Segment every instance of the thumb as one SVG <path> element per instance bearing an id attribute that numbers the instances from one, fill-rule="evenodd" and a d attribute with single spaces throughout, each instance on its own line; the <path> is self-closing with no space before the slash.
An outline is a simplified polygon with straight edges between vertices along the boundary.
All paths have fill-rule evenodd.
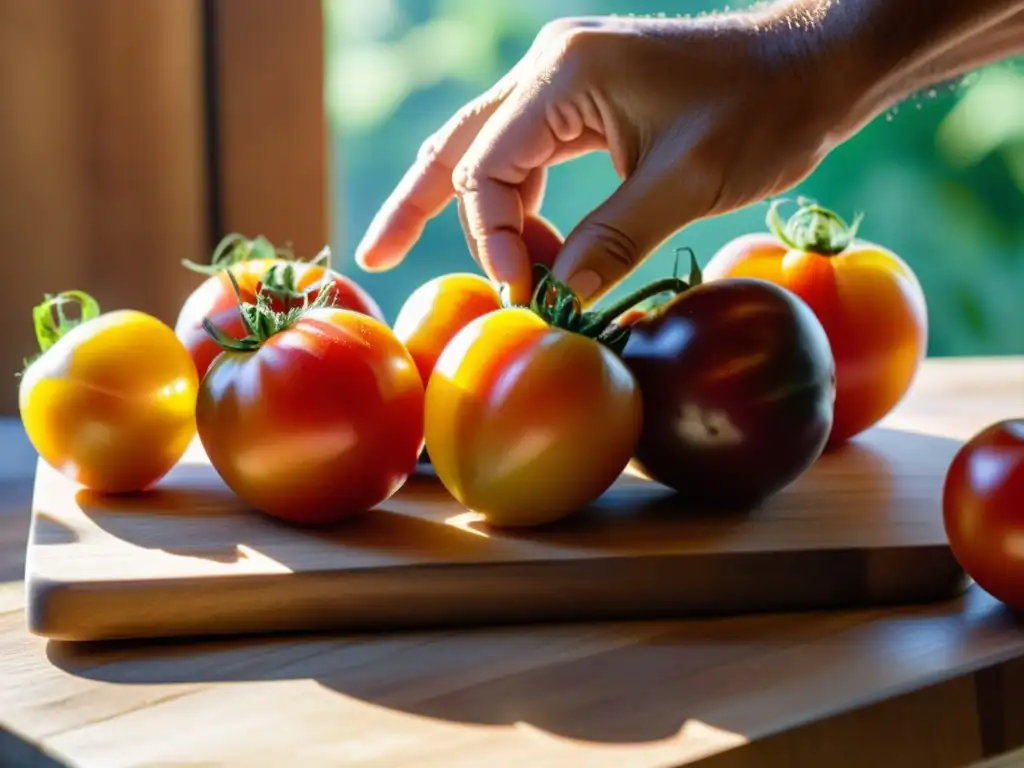
<path id="1" fill-rule="evenodd" d="M 568 284 L 584 302 L 592 302 L 611 289 L 630 274 L 646 257 L 676 232 L 692 220 L 685 198 L 665 169 L 652 169 L 641 165 L 621 184 L 611 196 L 580 222 L 569 235 L 552 268 L 555 277 Z"/>

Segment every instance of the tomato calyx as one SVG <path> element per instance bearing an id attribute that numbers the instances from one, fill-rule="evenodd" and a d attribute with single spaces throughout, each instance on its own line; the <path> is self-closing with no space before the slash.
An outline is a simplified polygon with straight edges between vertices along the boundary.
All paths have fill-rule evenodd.
<path id="1" fill-rule="evenodd" d="M 241 234 L 231 233 L 222 238 L 213 251 L 210 264 L 200 264 L 187 259 L 182 260 L 182 265 L 194 272 L 209 275 L 216 275 L 228 268 L 248 261 L 269 260 L 293 260 L 293 253 L 288 249 L 278 248 L 265 237 L 261 235 L 251 239 Z"/>
<path id="2" fill-rule="evenodd" d="M 799 197 L 796 202 L 799 207 L 786 221 L 782 219 L 779 210 L 788 200 L 782 199 L 772 202 L 765 221 L 771 232 L 789 248 L 825 256 L 838 255 L 848 248 L 854 240 L 864 215 L 859 212 L 852 222 L 848 223 L 836 213 L 807 198 Z"/>
<path id="3" fill-rule="evenodd" d="M 295 264 L 323 267 L 325 273 L 330 272 L 332 252 L 328 245 L 308 261 L 296 259 L 290 250 L 277 247 L 262 235 L 252 239 L 240 234 L 233 233 L 223 237 L 214 250 L 210 264 L 199 264 L 186 259 L 181 260 L 185 267 L 200 274 L 216 275 L 229 270 L 234 266 L 253 261 L 271 261 L 271 265 L 260 278 L 260 290 L 290 306 L 297 301 L 303 301 L 309 290 L 303 291 L 297 288 Z"/>
<path id="4" fill-rule="evenodd" d="M 603 309 L 588 311 L 583 310 L 581 301 L 574 291 L 555 277 L 545 265 L 535 265 L 536 285 L 529 308 L 549 325 L 593 339 L 605 345 L 620 356 L 629 338 L 630 326 L 617 324 L 616 320 L 626 312 L 644 303 L 659 300 L 664 301 L 681 293 L 692 287 L 688 281 L 675 276 L 655 280 Z"/>
<path id="5" fill-rule="evenodd" d="M 90 295 L 82 291 L 70 290 L 53 295 L 45 294 L 44 301 L 33 308 L 33 322 L 36 336 L 41 352 L 46 352 L 72 329 L 100 315 L 99 303 Z M 66 310 L 67 305 L 78 304 L 78 318 L 69 316 Z"/>
<path id="6" fill-rule="evenodd" d="M 23 363 L 26 368 L 36 359 L 50 349 L 63 337 L 74 328 L 99 316 L 101 312 L 98 302 L 89 294 L 79 290 L 70 290 L 55 294 L 44 294 L 44 300 L 33 308 L 32 313 L 34 330 L 40 351 L 34 357 L 25 359 Z M 70 316 L 65 309 L 70 305 L 78 305 L 78 317 Z"/>
<path id="7" fill-rule="evenodd" d="M 299 319 L 312 310 L 330 306 L 334 291 L 330 288 L 321 290 L 315 300 L 310 303 L 308 294 L 302 296 L 303 304 L 281 311 L 275 310 L 271 304 L 269 292 L 261 291 L 256 294 L 256 304 L 242 301 L 240 288 L 234 275 L 227 269 L 227 275 L 236 293 L 238 309 L 247 333 L 243 338 L 236 338 L 214 324 L 207 316 L 202 319 L 203 328 L 223 350 L 238 352 L 252 352 L 258 350 L 268 339 L 294 325 Z"/>

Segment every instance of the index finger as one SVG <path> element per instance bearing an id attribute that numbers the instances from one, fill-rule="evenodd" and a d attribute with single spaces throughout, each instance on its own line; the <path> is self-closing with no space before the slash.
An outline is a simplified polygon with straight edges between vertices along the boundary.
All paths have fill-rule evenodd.
<path id="1" fill-rule="evenodd" d="M 454 196 L 452 177 L 453 170 L 480 130 L 502 102 L 508 90 L 508 85 L 500 83 L 494 89 L 457 112 L 444 126 L 422 145 L 415 162 L 377 213 L 356 250 L 355 259 L 367 271 L 381 271 L 397 266 L 419 238 L 427 222 L 440 213 Z"/>

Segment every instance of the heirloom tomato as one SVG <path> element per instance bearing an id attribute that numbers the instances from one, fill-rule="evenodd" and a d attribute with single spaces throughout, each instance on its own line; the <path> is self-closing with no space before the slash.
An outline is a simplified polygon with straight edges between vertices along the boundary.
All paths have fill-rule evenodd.
<path id="1" fill-rule="evenodd" d="M 953 554 L 969 576 L 994 597 L 1018 611 L 1024 611 L 1024 552 L 1020 544 L 1024 539 L 1024 418 L 1014 418 L 993 424 L 976 434 L 961 447 L 948 468 L 944 484 L 943 503 L 944 524 Z"/>
<path id="2" fill-rule="evenodd" d="M 237 307 L 237 298 L 228 275 L 228 269 L 238 285 L 243 300 L 253 304 L 257 293 L 264 293 L 274 310 L 283 311 L 314 301 L 323 288 L 332 288 L 332 306 L 352 309 L 384 322 L 382 311 L 375 301 L 363 288 L 347 277 L 329 267 L 330 252 L 327 247 L 310 262 L 293 260 L 288 253 L 276 250 L 272 244 L 261 236 L 253 240 L 234 234 L 226 237 L 218 244 L 209 265 L 186 264 L 189 268 L 210 276 L 192 292 L 183 305 L 176 322 L 175 331 L 191 355 L 201 379 L 221 349 L 204 329 L 203 320 L 208 317 L 217 327 L 232 335 L 239 335 L 245 332 Z"/>
<path id="3" fill-rule="evenodd" d="M 848 226 L 837 214 L 802 199 L 799 208 L 786 223 L 778 216 L 779 200 L 772 205 L 767 219 L 772 233 L 745 235 L 727 244 L 711 260 L 703 273 L 707 281 L 730 277 L 756 277 L 777 283 L 800 296 L 817 315 L 828 336 L 836 364 L 837 384 L 834 421 L 828 444 L 836 446 L 875 424 L 894 408 L 908 390 L 926 353 L 928 324 L 925 298 L 917 277 L 903 260 L 884 247 L 855 239 L 860 217 Z"/>
<path id="4" fill-rule="evenodd" d="M 196 372 L 188 353 L 169 326 L 147 314 L 133 310 L 119 310 L 101 314 L 96 300 L 81 291 L 67 291 L 48 298 L 34 309 L 34 322 L 42 353 L 30 363 L 21 378 L 19 396 L 20 412 L 29 440 L 44 461 L 74 481 L 98 493 L 131 493 L 145 490 L 157 482 L 180 460 L 196 433 L 195 410 L 198 382 Z M 78 319 L 69 318 L 65 308 L 76 303 L 80 306 Z"/>
<path id="5" fill-rule="evenodd" d="M 439 479 L 458 501 L 494 526 L 511 527 L 548 524 L 579 510 L 600 496 L 623 471 L 633 454 L 642 415 L 641 397 L 634 380 L 618 356 L 626 332 L 611 323 L 639 294 L 604 312 L 583 312 L 578 298 L 542 266 L 531 307 L 506 307 L 476 318 L 457 333 L 441 354 L 428 382 L 426 397 L 426 446 Z"/>
<path id="6" fill-rule="evenodd" d="M 441 353 L 454 336 L 471 321 L 482 315 L 501 308 L 502 302 L 498 287 L 488 279 L 472 273 L 457 273 L 440 276 L 424 283 L 411 294 L 401 308 L 394 323 L 394 333 L 406 346 L 413 358 L 425 385 Z"/>
<path id="7" fill-rule="evenodd" d="M 386 324 L 368 315 L 333 306 L 329 291 L 323 291 L 309 307 L 275 311 L 265 293 L 257 294 L 256 304 L 241 303 L 239 309 L 247 336 L 234 338 L 207 320 L 206 329 L 225 351 L 216 357 L 200 386 L 196 412 L 199 436 L 211 463 L 228 487 L 251 506 L 267 514 L 296 524 L 328 524 L 366 511 L 388 499 L 412 474 L 423 443 L 424 389 L 412 357 Z"/>
<path id="8" fill-rule="evenodd" d="M 832 426 L 836 368 L 824 329 L 809 307 L 793 293 L 763 279 L 735 278 L 700 284 L 697 271 L 689 289 L 632 321 L 623 359 L 638 383 L 644 402 L 643 426 L 634 463 L 647 476 L 675 490 L 685 502 L 709 508 L 751 509 L 764 501 L 801 475 L 822 453 Z"/>
<path id="9" fill-rule="evenodd" d="M 394 324 L 395 333 L 407 347 L 415 360 L 425 385 L 436 362 L 447 343 L 469 322 L 504 305 L 498 286 L 485 277 L 470 273 L 454 273 L 435 278 L 423 284 L 411 294 L 401 308 Z M 562 237 L 554 227 L 538 214 L 527 214 L 524 219 L 523 238 L 532 262 L 550 268 L 562 246 Z"/>

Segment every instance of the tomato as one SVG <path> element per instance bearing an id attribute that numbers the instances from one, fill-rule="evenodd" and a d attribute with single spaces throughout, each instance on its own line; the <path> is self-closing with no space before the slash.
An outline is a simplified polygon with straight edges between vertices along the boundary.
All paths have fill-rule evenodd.
<path id="1" fill-rule="evenodd" d="M 859 218 L 849 227 L 834 213 L 802 200 L 800 209 L 784 224 L 778 214 L 779 201 L 772 205 L 768 219 L 772 232 L 744 235 L 727 244 L 710 260 L 703 273 L 707 281 L 731 277 L 753 277 L 772 281 L 796 293 L 811 307 L 826 330 L 836 363 L 837 385 L 834 422 L 828 446 L 837 446 L 875 424 L 891 411 L 906 394 L 926 353 L 928 329 L 926 302 L 920 283 L 908 265 L 895 254 L 881 246 L 856 239 Z"/>
<path id="2" fill-rule="evenodd" d="M 485 277 L 469 273 L 454 273 L 435 278 L 423 284 L 410 295 L 398 313 L 394 325 L 394 333 L 406 346 L 413 358 L 425 385 L 441 353 L 454 336 L 475 318 L 503 307 L 497 286 Z"/>
<path id="3" fill-rule="evenodd" d="M 634 452 L 643 412 L 639 389 L 617 353 L 626 335 L 611 322 L 650 287 L 602 312 L 583 312 L 578 298 L 542 266 L 531 307 L 504 307 L 472 320 L 448 344 L 437 361 L 426 390 L 426 446 L 439 479 L 459 502 L 491 524 L 502 528 L 549 524 L 587 506 L 604 492 L 624 470 Z"/>
<path id="4" fill-rule="evenodd" d="M 691 280 L 692 287 L 633 321 L 622 357 L 638 383 L 644 402 L 643 426 L 636 450 L 635 466 L 651 478 L 675 490 L 683 502 L 709 508 L 752 509 L 800 476 L 821 455 L 832 426 L 836 368 L 824 329 L 808 306 L 793 293 L 765 280 L 736 278 L 702 284 Z"/>
<path id="5" fill-rule="evenodd" d="M 155 484 L 179 461 L 196 433 L 194 410 L 199 380 L 189 355 L 170 327 L 148 314 L 133 310 L 119 310 L 101 314 L 97 303 L 86 293 L 70 291 L 48 298 L 35 309 L 34 318 L 42 354 L 29 364 L 21 379 L 19 395 L 20 413 L 29 439 L 43 460 L 72 480 L 96 492 L 115 494 L 143 491 Z M 79 320 L 67 317 L 65 306 L 74 303 L 81 305 Z"/>
<path id="6" fill-rule="evenodd" d="M 984 589 L 996 598 L 1016 610 L 1024 610 L 1024 550 L 1020 547 L 1024 537 L 1024 418 L 1015 418 L 992 424 L 975 435 L 960 448 L 947 470 L 943 495 L 943 519 L 952 552 L 965 571 Z"/>
<path id="7" fill-rule="evenodd" d="M 229 235 L 221 241 L 214 253 L 211 265 L 189 265 L 193 269 L 210 275 L 185 301 L 177 319 L 175 332 L 189 350 L 201 379 L 221 349 L 203 328 L 203 319 L 208 318 L 227 333 L 238 336 L 245 332 L 237 306 L 238 299 L 225 270 L 229 269 L 239 287 L 242 301 L 254 303 L 257 293 L 265 293 L 275 310 L 282 311 L 302 305 L 304 300 L 313 301 L 324 287 L 332 288 L 333 305 L 361 312 L 384 322 L 384 317 L 378 304 L 362 287 L 329 267 L 329 250 L 325 248 L 312 262 L 297 261 L 284 257 L 264 238 L 249 240 L 238 235 Z"/>
<path id="8" fill-rule="evenodd" d="M 412 357 L 386 324 L 365 314 L 333 306 L 326 291 L 308 308 L 275 313 L 263 295 L 243 309 L 247 337 L 233 338 L 208 323 L 209 331 L 226 350 L 215 359 L 200 386 L 196 412 L 199 436 L 211 463 L 229 488 L 255 509 L 289 522 L 306 525 L 327 524 L 365 512 L 389 498 L 412 474 L 423 444 L 424 388 Z"/>

